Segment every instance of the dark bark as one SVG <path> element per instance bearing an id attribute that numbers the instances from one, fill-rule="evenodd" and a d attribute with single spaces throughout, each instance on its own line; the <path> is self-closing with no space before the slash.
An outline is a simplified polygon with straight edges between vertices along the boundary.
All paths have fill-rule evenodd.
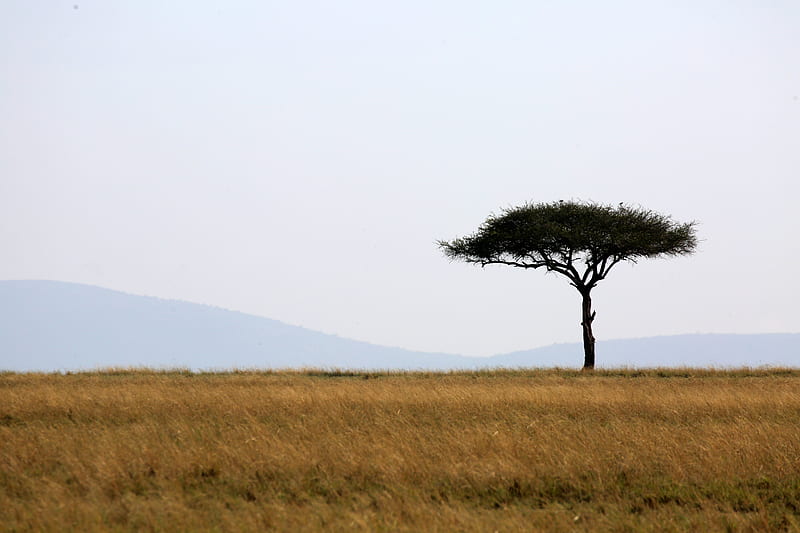
<path id="1" fill-rule="evenodd" d="M 584 354 L 585 355 L 583 369 L 593 369 L 595 364 L 595 338 L 592 331 L 592 323 L 597 313 L 592 311 L 592 304 L 590 294 L 590 289 L 579 290 L 582 296 L 582 322 Z"/>

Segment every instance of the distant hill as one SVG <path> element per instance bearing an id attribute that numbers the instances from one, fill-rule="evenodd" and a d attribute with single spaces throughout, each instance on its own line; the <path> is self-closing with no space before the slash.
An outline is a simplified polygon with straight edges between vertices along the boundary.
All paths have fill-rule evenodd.
<path id="1" fill-rule="evenodd" d="M 133 295 L 86 285 L 52 281 L 0 281 L 0 370 L 27 371 L 53 371 L 118 366 L 143 366 L 159 368 L 183 367 L 193 369 L 278 368 L 438 369 L 443 370 L 488 367 L 578 367 L 582 361 L 582 347 L 578 344 L 562 344 L 485 358 L 476 358 L 449 354 L 416 352 L 355 341 L 317 332 L 265 318 L 198 304 Z M 765 334 L 761 335 L 688 335 L 597 342 L 599 366 L 798 366 L 800 362 L 800 334 Z"/>
<path id="2" fill-rule="evenodd" d="M 318 367 L 385 368 L 445 368 L 462 364 L 466 358 L 445 354 L 421 353 L 369 344 L 317 332 L 269 319 L 199 304 L 133 295 L 87 285 L 50 281 L 0 281 L 0 370 L 53 370 L 117 366 L 184 367 L 195 369 Z"/>
<path id="3" fill-rule="evenodd" d="M 597 351 L 598 367 L 662 367 L 673 366 L 715 367 L 772 366 L 795 367 L 800 365 L 800 334 L 688 334 L 682 335 L 597 341 Z M 583 362 L 582 344 L 558 344 L 535 349 L 494 356 L 490 358 L 495 366 L 513 367 L 530 366 L 532 361 L 536 361 L 536 366 L 563 366 L 563 361 L 571 361 L 570 367 Z M 573 362 L 577 357 L 578 363 Z"/>

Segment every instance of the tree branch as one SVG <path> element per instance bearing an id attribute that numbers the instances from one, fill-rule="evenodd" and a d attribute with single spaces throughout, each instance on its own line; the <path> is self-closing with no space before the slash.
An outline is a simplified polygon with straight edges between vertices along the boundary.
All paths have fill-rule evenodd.
<path id="1" fill-rule="evenodd" d="M 553 259 L 545 252 L 539 252 L 543 258 L 546 263 L 548 271 L 554 271 L 563 275 L 569 279 L 574 282 L 578 280 L 572 277 L 570 270 L 570 262 L 562 263 Z"/>
<path id="2" fill-rule="evenodd" d="M 545 263 L 540 261 L 538 262 L 528 263 L 515 261 L 495 259 L 480 259 L 478 260 L 465 260 L 468 262 L 480 264 L 483 268 L 487 265 L 494 264 L 500 264 L 518 267 L 523 268 L 529 268 L 536 269 L 541 267 L 545 267 L 548 265 Z"/>
<path id="3" fill-rule="evenodd" d="M 582 285 L 586 285 L 589 281 L 589 277 L 592 271 L 589 264 L 587 264 L 587 267 L 584 273 L 581 278 Z"/>
<path id="4" fill-rule="evenodd" d="M 604 279 L 608 274 L 613 266 L 620 262 L 623 259 L 620 257 L 613 257 L 611 263 L 607 263 L 608 258 L 604 259 L 600 272 L 601 276 L 600 279 Z"/>

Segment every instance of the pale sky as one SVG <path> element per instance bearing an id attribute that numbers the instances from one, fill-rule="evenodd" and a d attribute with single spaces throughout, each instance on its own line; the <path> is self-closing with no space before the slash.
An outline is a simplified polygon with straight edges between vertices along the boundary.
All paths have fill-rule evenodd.
<path id="1" fill-rule="evenodd" d="M 699 224 L 700 248 L 695 256 L 620 265 L 594 291 L 598 340 L 689 333 L 798 332 L 800 147 L 800 1 L 403 1 L 226 1 L 2 0 L 0 6 L 0 279 L 48 279 L 92 284 L 131 293 L 210 304 L 349 338 L 417 350 L 486 355 L 580 340 L 580 295 L 561 277 L 499 266 L 482 269 L 445 260 L 434 241 L 470 234 L 492 212 L 528 201 L 575 199 L 639 205 Z"/>

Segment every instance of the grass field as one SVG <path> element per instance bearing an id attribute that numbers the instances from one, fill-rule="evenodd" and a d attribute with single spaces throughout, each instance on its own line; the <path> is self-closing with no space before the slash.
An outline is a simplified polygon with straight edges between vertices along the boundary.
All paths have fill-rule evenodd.
<path id="1" fill-rule="evenodd" d="M 449 373 L 243 372 L 198 375 L 187 372 L 114 371 L 68 374 L 0 374 L 0 524 L 4 531 L 184 530 L 391 531 L 800 531 L 800 369 L 722 371 L 678 370 L 576 372 L 553 370 Z"/>

